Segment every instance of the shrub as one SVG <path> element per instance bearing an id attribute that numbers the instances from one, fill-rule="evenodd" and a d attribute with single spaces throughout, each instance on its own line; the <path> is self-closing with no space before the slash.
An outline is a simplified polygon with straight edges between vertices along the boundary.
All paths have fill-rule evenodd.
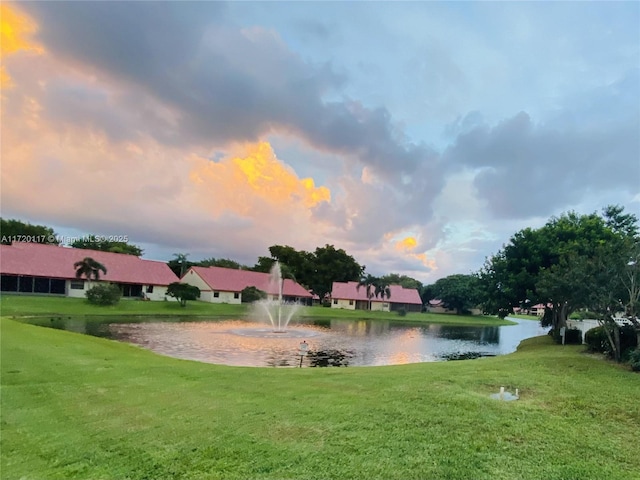
<path id="1" fill-rule="evenodd" d="M 578 344 L 578 345 L 582 344 L 582 330 L 575 328 L 567 328 L 565 331 L 565 336 L 564 343 L 567 344 Z M 561 344 L 562 342 L 562 337 L 559 331 L 553 331 L 553 337 L 555 342 Z"/>
<path id="2" fill-rule="evenodd" d="M 600 326 L 589 330 L 585 335 L 585 340 L 591 351 L 596 352 L 603 353 L 611 357 L 613 354 L 604 326 Z M 620 327 L 620 342 L 621 358 L 624 358 L 637 347 L 637 338 L 635 330 L 632 325 L 624 325 Z"/>
<path id="3" fill-rule="evenodd" d="M 608 341 L 608 339 L 603 326 L 599 326 L 589 330 L 585 334 L 585 341 L 588 346 L 589 350 L 593 352 L 604 353 L 608 352 L 610 348 Z"/>
<path id="4" fill-rule="evenodd" d="M 407 311 L 405 307 L 402 307 L 397 311 L 399 316 L 403 317 L 407 315 Z"/>
<path id="5" fill-rule="evenodd" d="M 580 310 L 582 311 L 576 311 L 570 314 L 569 318 L 574 320 L 595 319 L 599 318 L 599 315 L 596 313 L 588 311 L 584 311 Z"/>
<path id="6" fill-rule="evenodd" d="M 121 291 L 118 285 L 101 283 L 89 288 L 85 294 L 90 304 L 107 306 L 110 305 L 114 305 L 118 303 L 121 297 Z"/>
<path id="7" fill-rule="evenodd" d="M 245 288 L 241 291 L 241 295 L 242 303 L 251 303 L 267 298 L 267 293 L 259 289 L 254 286 L 250 286 Z"/>
<path id="8" fill-rule="evenodd" d="M 168 285 L 167 291 L 167 295 L 174 297 L 179 300 L 181 307 L 186 307 L 187 301 L 190 300 L 195 300 L 200 298 L 201 293 L 199 288 L 188 284 L 184 284 L 179 282 L 174 282 Z"/>
<path id="9" fill-rule="evenodd" d="M 629 357 L 629 362 L 633 371 L 640 372 L 640 346 L 633 351 L 631 353 Z"/>

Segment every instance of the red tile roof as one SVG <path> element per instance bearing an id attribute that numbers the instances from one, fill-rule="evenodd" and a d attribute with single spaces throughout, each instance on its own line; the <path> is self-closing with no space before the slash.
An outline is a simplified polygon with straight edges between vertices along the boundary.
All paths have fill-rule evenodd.
<path id="1" fill-rule="evenodd" d="M 269 294 L 274 295 L 278 294 L 277 288 L 269 285 L 269 274 L 266 273 L 218 267 L 198 267 L 196 266 L 189 269 L 184 278 L 188 275 L 191 270 L 198 274 L 213 290 L 221 291 L 238 292 L 242 291 L 246 287 L 253 286 Z M 312 294 L 299 284 L 290 279 L 284 279 L 283 286 L 283 295 L 295 297 L 311 298 Z"/>
<path id="2" fill-rule="evenodd" d="M 418 292 L 417 289 L 413 289 L 405 288 L 399 285 L 390 285 L 390 291 L 391 295 L 388 300 L 393 303 L 414 304 L 418 305 L 422 305 L 422 301 Z"/>
<path id="3" fill-rule="evenodd" d="M 361 286 L 358 290 L 358 282 L 333 282 L 332 286 L 331 297 L 333 299 L 353 300 L 360 301 L 368 301 L 366 286 Z"/>
<path id="4" fill-rule="evenodd" d="M 358 290 L 358 282 L 333 282 L 331 297 L 334 299 L 338 299 L 362 301 L 383 301 L 380 297 L 376 298 L 374 295 L 370 300 L 367 296 L 367 291 L 366 286 L 361 286 Z M 398 285 L 390 285 L 390 298 L 385 296 L 384 300 L 393 303 L 414 304 L 421 305 L 422 303 L 417 289 L 408 289 Z"/>
<path id="5" fill-rule="evenodd" d="M 107 274 L 100 273 L 100 280 L 112 282 L 164 286 L 179 280 L 165 262 L 142 259 L 133 255 L 72 248 L 46 244 L 30 243 L 14 243 L 10 245 L 0 245 L 0 273 L 7 275 L 20 275 L 68 279 L 76 279 L 74 263 L 81 261 L 89 256 L 106 267 Z"/>

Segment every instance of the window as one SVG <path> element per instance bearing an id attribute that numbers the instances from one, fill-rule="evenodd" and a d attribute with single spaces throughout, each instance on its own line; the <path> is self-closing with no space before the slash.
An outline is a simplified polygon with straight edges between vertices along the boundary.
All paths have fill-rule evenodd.
<path id="1" fill-rule="evenodd" d="M 146 293 L 153 293 L 153 285 L 148 285 L 146 289 Z"/>
<path id="2" fill-rule="evenodd" d="M 337 305 L 338 304 L 338 300 L 336 299 L 334 299 L 333 302 L 334 305 Z"/>
<path id="3" fill-rule="evenodd" d="M 61 279 L 51 279 L 50 288 L 50 293 L 55 294 L 65 294 L 65 280 Z"/>
<path id="4" fill-rule="evenodd" d="M 18 291 L 18 277 L 13 275 L 1 275 L 1 291 L 10 291 L 14 292 Z"/>
<path id="5" fill-rule="evenodd" d="M 136 284 L 120 284 L 122 292 L 122 296 L 126 298 L 137 297 L 142 297 L 142 285 Z"/>
<path id="6" fill-rule="evenodd" d="M 33 292 L 34 277 L 28 276 L 20 276 L 19 281 L 19 286 L 18 291 L 20 292 L 29 293 Z"/>
<path id="7" fill-rule="evenodd" d="M 34 293 L 49 293 L 50 289 L 50 278 L 36 277 L 34 280 Z"/>
<path id="8" fill-rule="evenodd" d="M 234 295 L 234 299 L 238 299 L 240 296 L 241 295 L 237 292 L 235 292 Z"/>
<path id="9" fill-rule="evenodd" d="M 73 280 L 71 281 L 70 282 L 70 289 L 77 290 L 84 290 L 84 281 L 82 280 Z"/>
<path id="10" fill-rule="evenodd" d="M 213 297 L 215 298 L 219 298 L 219 292 L 213 292 Z"/>
<path id="11" fill-rule="evenodd" d="M 350 300 L 349 303 L 350 306 L 353 305 L 354 301 L 353 303 L 353 300 Z"/>

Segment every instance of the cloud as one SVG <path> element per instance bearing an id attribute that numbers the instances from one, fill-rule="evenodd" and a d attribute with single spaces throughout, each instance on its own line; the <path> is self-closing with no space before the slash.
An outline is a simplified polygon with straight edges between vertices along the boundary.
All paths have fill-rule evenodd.
<path id="1" fill-rule="evenodd" d="M 394 122 L 385 107 L 370 109 L 355 100 L 326 101 L 326 96 L 344 85 L 345 78 L 335 73 L 328 63 L 318 65 L 305 61 L 288 49 L 277 33 L 257 27 L 239 27 L 226 20 L 224 3 L 189 3 L 178 7 L 176 3 L 59 3 L 35 3 L 23 5 L 40 24 L 39 38 L 58 55 L 94 68 L 98 74 L 125 82 L 150 94 L 180 116 L 176 134 L 186 142 L 223 143 L 243 141 L 254 142 L 270 132 L 295 132 L 315 148 L 347 155 L 399 179 L 402 174 L 412 174 L 420 163 L 430 161 L 430 151 L 424 146 L 410 142 Z"/>
<path id="2" fill-rule="evenodd" d="M 640 147 L 637 134 L 640 129 L 640 111 L 637 107 L 639 89 L 638 72 L 633 70 L 616 82 L 580 97 L 580 101 L 563 109 L 561 114 L 544 122 L 535 123 L 525 111 L 492 126 L 480 124 L 459 135 L 453 145 L 444 153 L 445 161 L 452 167 L 464 166 L 477 170 L 474 184 L 480 198 L 484 199 L 493 213 L 500 218 L 524 218 L 531 216 L 555 214 L 558 205 L 569 205 L 595 192 L 608 191 L 625 191 L 631 195 L 638 190 Z"/>
<path id="3" fill-rule="evenodd" d="M 25 51 L 39 54 L 43 52 L 43 47 L 32 42 L 27 38 L 36 31 L 36 26 L 32 20 L 21 12 L 13 8 L 10 5 L 4 4 L 0 6 L 0 59 L 6 62 L 6 57 L 21 51 Z M 0 88 L 10 88 L 13 84 L 10 76 L 7 72 L 4 65 L 0 65 Z"/>

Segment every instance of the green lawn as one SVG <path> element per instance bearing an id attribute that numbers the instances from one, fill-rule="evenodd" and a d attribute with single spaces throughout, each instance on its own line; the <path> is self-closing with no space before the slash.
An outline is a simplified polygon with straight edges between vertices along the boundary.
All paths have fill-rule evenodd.
<path id="1" fill-rule="evenodd" d="M 80 316 L 91 317 L 114 316 L 145 316 L 156 318 L 165 316 L 174 317 L 200 317 L 204 318 L 221 317 L 234 317 L 241 318 L 247 315 L 248 305 L 214 304 L 198 301 L 189 302 L 184 309 L 176 302 L 171 301 L 161 302 L 145 302 L 134 300 L 121 300 L 117 305 L 107 307 L 91 305 L 85 299 L 58 297 L 14 295 L 0 295 L 0 315 L 7 317 L 34 316 Z M 463 316 L 440 314 L 410 313 L 403 317 L 394 312 L 356 311 L 316 307 L 303 307 L 298 314 L 304 318 L 334 318 L 360 320 L 365 319 L 378 320 L 399 320 L 406 322 L 439 323 L 457 325 L 478 325 L 491 326 L 512 324 L 507 320 L 501 320 L 495 317 L 481 316 Z"/>
<path id="2" fill-rule="evenodd" d="M 640 473 L 640 375 L 585 353 L 582 346 L 556 346 L 547 336 L 527 340 L 515 354 L 477 360 L 395 366 L 336 369 L 278 369 L 228 367 L 171 359 L 127 344 L 24 324 L 5 318 L 1 320 L 1 479 L 157 479 L 340 479 L 521 479 L 633 479 Z M 502 386 L 522 392 L 520 401 L 500 402 L 488 398 Z"/>

